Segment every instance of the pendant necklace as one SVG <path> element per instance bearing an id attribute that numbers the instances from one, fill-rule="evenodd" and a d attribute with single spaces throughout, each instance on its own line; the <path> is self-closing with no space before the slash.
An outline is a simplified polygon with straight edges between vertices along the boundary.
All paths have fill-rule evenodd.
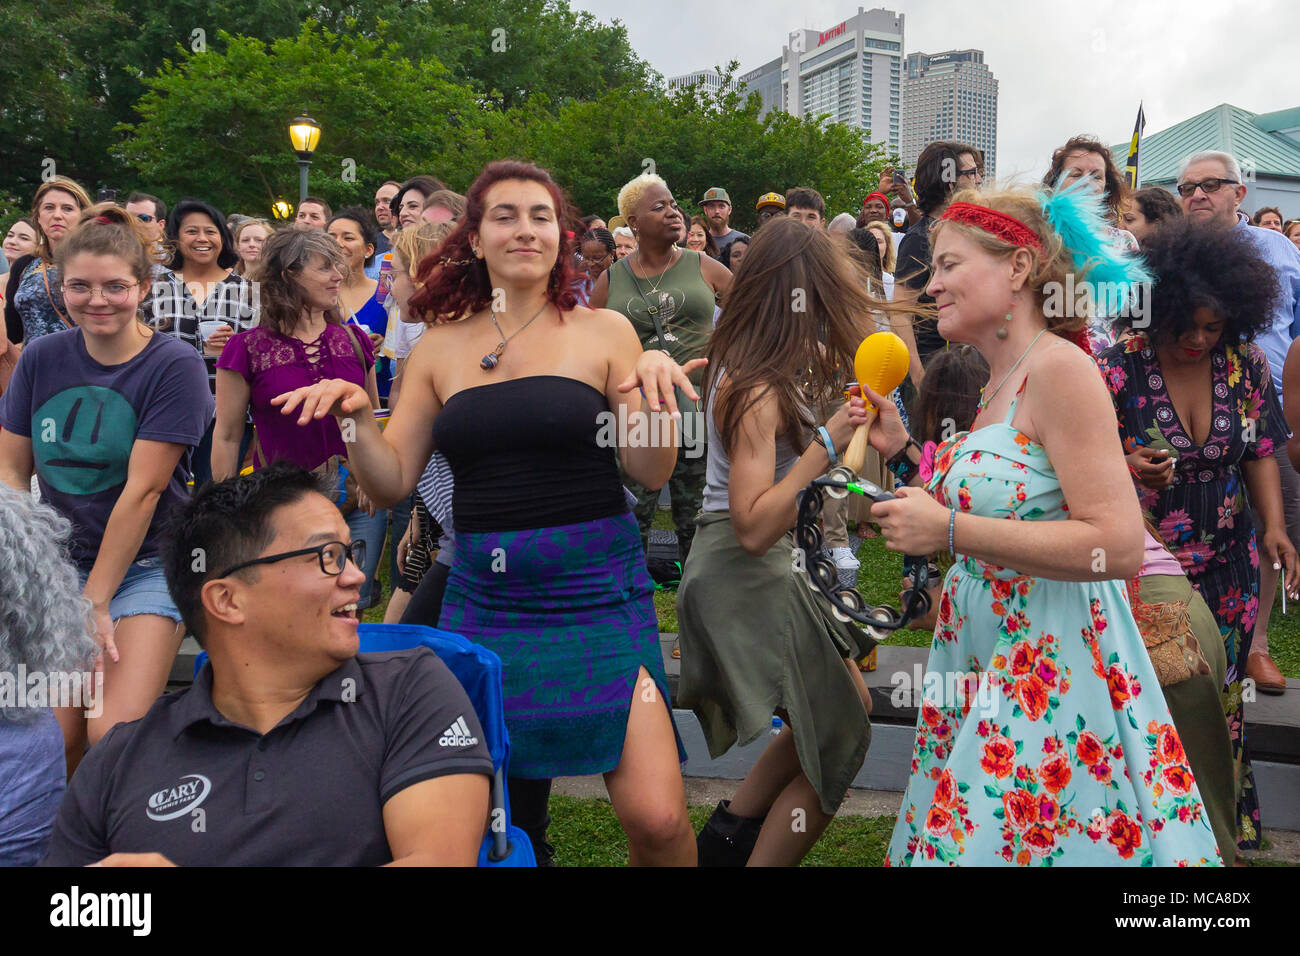
<path id="1" fill-rule="evenodd" d="M 629 260 L 628 265 L 629 271 L 632 275 L 637 290 L 647 307 L 648 313 L 653 316 L 658 314 L 658 307 L 651 304 L 640 284 L 640 278 L 636 274 Z M 658 277 L 660 283 L 666 274 L 674 265 L 677 257 L 675 252 L 668 265 Z M 658 295 L 658 282 L 652 282 L 647 275 L 644 280 L 650 285 L 650 293 Z"/>
<path id="2" fill-rule="evenodd" d="M 977 415 L 984 410 L 1000 390 L 1042 335 L 1048 331 L 1045 327 L 1034 338 L 1029 345 L 994 389 L 988 395 L 984 396 L 985 389 L 981 389 L 981 398 L 977 407 Z"/>
<path id="3" fill-rule="evenodd" d="M 498 322 L 496 314 L 494 309 L 490 309 L 490 315 L 491 321 L 501 339 L 500 343 L 489 353 L 481 358 L 480 367 L 485 371 L 491 371 L 498 365 L 499 359 L 504 351 L 509 340 L 516 336 L 532 323 L 550 305 L 549 301 L 545 301 L 537 312 L 518 329 L 508 337 L 504 335 Z"/>

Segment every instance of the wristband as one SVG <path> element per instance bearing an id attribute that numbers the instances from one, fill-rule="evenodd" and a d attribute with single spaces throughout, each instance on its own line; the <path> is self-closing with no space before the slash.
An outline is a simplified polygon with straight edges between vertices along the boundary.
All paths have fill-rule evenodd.
<path id="1" fill-rule="evenodd" d="M 835 465 L 838 460 L 837 454 L 827 428 L 823 425 L 818 427 L 818 432 L 821 437 L 831 465 Z"/>
<path id="2" fill-rule="evenodd" d="M 909 436 L 906 444 L 898 453 L 887 462 L 886 466 L 902 484 L 907 484 L 920 472 L 920 465 L 912 463 L 907 456 L 908 447 L 916 447 L 920 460 L 924 460 L 924 451 L 914 438 Z"/>

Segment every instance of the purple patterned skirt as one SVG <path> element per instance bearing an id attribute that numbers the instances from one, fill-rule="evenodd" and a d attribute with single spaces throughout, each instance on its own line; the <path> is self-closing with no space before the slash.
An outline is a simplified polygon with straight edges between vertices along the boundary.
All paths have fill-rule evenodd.
<path id="1" fill-rule="evenodd" d="M 632 695 L 653 690 L 635 687 L 638 671 L 643 666 L 656 685 L 653 691 L 667 705 L 669 698 L 652 598 L 653 584 L 647 572 L 637 523 L 630 513 L 558 527 L 491 533 L 457 532 L 454 563 L 448 579 L 439 626 L 492 649 L 502 659 L 506 724 L 511 738 L 511 777 L 536 778 L 603 773 L 615 769 L 620 762 Z M 686 757 L 678 734 L 679 757 Z"/>

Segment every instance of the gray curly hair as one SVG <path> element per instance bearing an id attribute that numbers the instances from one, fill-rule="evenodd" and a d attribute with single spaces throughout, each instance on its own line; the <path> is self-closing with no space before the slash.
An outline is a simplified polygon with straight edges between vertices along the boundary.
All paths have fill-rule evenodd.
<path id="1" fill-rule="evenodd" d="M 29 672 L 78 672 L 90 669 L 98 650 L 91 632 L 90 603 L 82 594 L 77 571 L 66 555 L 66 543 L 70 533 L 70 522 L 52 509 L 35 501 L 30 493 L 0 484 L 0 609 L 0 673 L 16 676 L 20 664 Z M 36 719 L 42 710 L 31 707 L 0 707 L 0 719 L 22 724 Z"/>

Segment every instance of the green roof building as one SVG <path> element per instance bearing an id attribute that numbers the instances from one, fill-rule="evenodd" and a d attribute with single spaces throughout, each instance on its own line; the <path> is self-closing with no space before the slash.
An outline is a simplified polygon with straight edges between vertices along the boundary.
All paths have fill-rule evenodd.
<path id="1" fill-rule="evenodd" d="M 1229 104 L 1222 104 L 1164 130 L 1144 135 L 1140 150 L 1138 181 L 1140 187 L 1156 185 L 1174 190 L 1180 165 L 1184 158 L 1201 151 L 1214 150 L 1230 153 L 1240 164 L 1248 192 L 1240 210 L 1249 214 L 1264 206 L 1279 206 L 1286 220 L 1300 217 L 1300 107 L 1259 115 Z M 1111 147 L 1112 156 L 1122 170 L 1127 160 L 1129 145 L 1128 141 Z"/>

